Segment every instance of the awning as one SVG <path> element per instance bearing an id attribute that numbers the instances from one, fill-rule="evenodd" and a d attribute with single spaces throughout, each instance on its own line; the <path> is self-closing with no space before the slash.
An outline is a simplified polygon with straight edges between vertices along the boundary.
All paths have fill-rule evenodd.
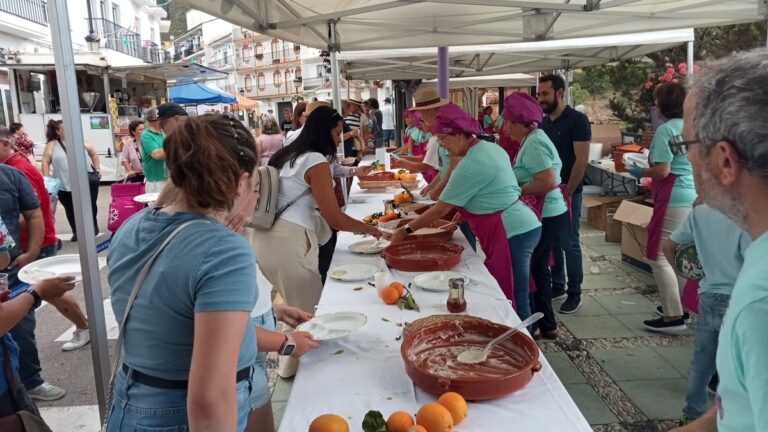
<path id="1" fill-rule="evenodd" d="M 337 51 L 493 44 L 554 39 L 558 40 L 594 36 L 609 36 L 640 32 L 723 25 L 766 20 L 766 3 L 762 0 L 738 0 L 724 1 L 702 0 L 531 0 L 305 0 L 184 0 L 193 8 L 262 34 L 320 49 L 330 47 L 329 22 L 336 21 Z"/>
<path id="2" fill-rule="evenodd" d="M 187 64 L 172 63 L 170 64 L 146 64 L 137 66 L 123 67 L 114 67 L 109 69 L 116 73 L 125 73 L 130 74 L 129 78 L 142 75 L 168 82 L 176 82 L 181 81 L 190 82 L 225 79 L 227 74 L 195 63 Z"/>
<path id="3" fill-rule="evenodd" d="M 525 74 L 509 74 L 505 75 L 495 75 L 479 77 L 463 77 L 450 79 L 450 89 L 479 88 L 497 88 L 502 87 L 521 88 L 525 88 L 538 85 L 536 76 Z M 422 86 L 428 86 L 437 87 L 438 84 L 436 80 L 422 81 Z"/>
<path id="4" fill-rule="evenodd" d="M 168 90 L 170 101 L 181 104 L 196 104 L 219 103 L 224 103 L 228 104 L 236 102 L 236 97 L 230 94 L 219 91 L 200 83 L 191 83 L 187 84 L 172 86 Z"/>
<path id="5" fill-rule="evenodd" d="M 449 51 L 449 67 L 452 83 L 456 77 L 474 77 L 507 73 L 528 73 L 541 70 L 572 69 L 640 56 L 679 45 L 695 38 L 693 29 L 675 30 L 618 35 L 611 37 L 593 37 L 562 40 L 451 47 Z M 379 79 L 403 79 L 432 78 L 436 77 L 437 63 L 435 48 L 412 48 L 406 49 L 351 51 L 339 53 L 338 57 L 342 62 L 342 72 L 347 78 L 364 80 Z"/>
<path id="6" fill-rule="evenodd" d="M 229 93 L 236 97 L 236 101 L 234 104 L 233 109 L 238 110 L 242 109 L 245 110 L 253 110 L 258 106 L 257 102 L 250 99 L 242 95 Z"/>

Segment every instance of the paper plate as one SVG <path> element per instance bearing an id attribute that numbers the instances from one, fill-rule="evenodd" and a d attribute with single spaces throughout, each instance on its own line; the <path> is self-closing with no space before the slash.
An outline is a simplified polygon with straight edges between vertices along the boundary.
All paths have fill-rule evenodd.
<path id="1" fill-rule="evenodd" d="M 469 277 L 465 274 L 452 271 L 437 271 L 435 272 L 422 273 L 414 277 L 412 282 L 417 286 L 428 291 L 432 291 L 445 292 L 449 290 L 449 283 L 450 279 L 463 278 L 466 285 L 469 281 Z"/>
<path id="2" fill-rule="evenodd" d="M 379 241 L 375 239 L 371 239 L 369 240 L 365 240 L 354 243 L 349 246 L 349 249 L 354 253 L 369 255 L 381 253 L 390 243 L 386 241 Z"/>
<path id="3" fill-rule="evenodd" d="M 360 196 L 351 196 L 349 197 L 348 198 L 349 202 L 355 204 L 360 204 L 365 203 L 368 201 L 368 197 Z"/>
<path id="4" fill-rule="evenodd" d="M 147 193 L 136 196 L 132 199 L 135 201 L 141 203 L 147 204 L 156 201 L 159 196 L 159 193 Z"/>
<path id="5" fill-rule="evenodd" d="M 82 278 L 79 255 L 73 254 L 67 255 L 60 255 L 35 261 L 21 268 L 18 274 L 18 279 L 29 284 L 33 284 L 42 279 L 59 276 L 74 276 L 79 282 Z M 106 257 L 99 257 L 99 270 L 106 266 Z"/>
<path id="6" fill-rule="evenodd" d="M 367 264 L 350 264 L 334 267 L 328 272 L 328 276 L 335 279 L 343 281 L 360 281 L 369 279 L 379 270 L 376 266 Z"/>
<path id="7" fill-rule="evenodd" d="M 330 340 L 344 337 L 360 329 L 367 322 L 367 318 L 365 314 L 354 312 L 339 312 L 315 316 L 312 320 L 303 323 L 297 327 L 297 330 L 309 332 L 315 340 L 319 341 Z"/>

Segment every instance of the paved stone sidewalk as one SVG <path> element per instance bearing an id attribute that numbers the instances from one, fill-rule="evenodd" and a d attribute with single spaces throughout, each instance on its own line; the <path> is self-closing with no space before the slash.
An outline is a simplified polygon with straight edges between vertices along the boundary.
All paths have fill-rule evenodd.
<path id="1" fill-rule="evenodd" d="M 582 224 L 581 234 L 585 276 L 583 287 L 583 306 L 573 315 L 556 314 L 560 324 L 560 337 L 558 341 L 540 343 L 541 348 L 568 391 L 595 431 L 602 432 L 642 432 L 665 431 L 676 425 L 680 416 L 686 393 L 688 368 L 693 350 L 693 332 L 689 330 L 679 336 L 667 336 L 646 331 L 642 327 L 642 321 L 653 317 L 658 298 L 653 278 L 650 274 L 621 262 L 620 248 L 618 244 L 605 242 L 603 232 Z M 273 389 L 272 400 L 276 425 L 279 425 L 293 381 L 276 378 L 276 360 L 271 360 L 270 383 Z M 555 311 L 559 308 L 560 301 L 555 303 Z"/>

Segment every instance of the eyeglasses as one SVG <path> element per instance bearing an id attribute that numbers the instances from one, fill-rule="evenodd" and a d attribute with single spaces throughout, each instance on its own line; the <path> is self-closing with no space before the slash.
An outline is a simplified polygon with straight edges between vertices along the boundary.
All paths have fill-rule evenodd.
<path id="1" fill-rule="evenodd" d="M 678 156 L 685 155 L 689 153 L 689 146 L 697 144 L 701 144 L 701 140 L 697 139 L 689 140 L 684 140 L 681 135 L 677 135 L 668 140 L 668 145 L 670 149 L 674 156 Z"/>

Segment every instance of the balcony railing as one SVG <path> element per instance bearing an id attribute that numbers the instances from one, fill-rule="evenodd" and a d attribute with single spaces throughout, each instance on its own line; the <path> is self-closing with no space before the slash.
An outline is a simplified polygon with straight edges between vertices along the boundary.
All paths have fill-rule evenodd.
<path id="1" fill-rule="evenodd" d="M 219 70 L 224 68 L 233 66 L 233 56 L 226 55 L 213 60 L 209 62 L 208 67 Z"/>
<path id="2" fill-rule="evenodd" d="M 47 1 L 45 0 L 2 0 L 0 3 L 0 10 L 44 26 L 48 26 L 48 19 L 46 7 Z"/>
<path id="3" fill-rule="evenodd" d="M 135 57 L 154 64 L 157 64 L 170 62 L 170 54 L 164 49 L 150 41 L 142 41 L 140 35 L 111 21 L 100 18 L 91 18 L 91 22 L 96 33 L 99 36 L 104 47 Z"/>

